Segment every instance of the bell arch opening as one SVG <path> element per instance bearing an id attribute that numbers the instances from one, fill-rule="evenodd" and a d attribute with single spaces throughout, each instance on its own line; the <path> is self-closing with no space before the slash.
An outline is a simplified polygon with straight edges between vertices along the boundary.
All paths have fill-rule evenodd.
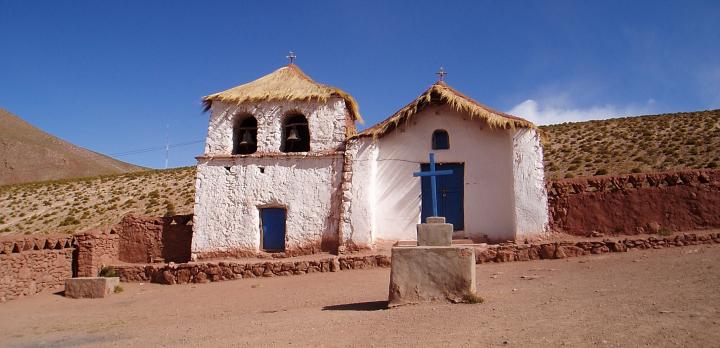
<path id="1" fill-rule="evenodd" d="M 282 130 L 282 138 L 281 151 L 286 153 L 295 152 L 306 152 L 310 151 L 310 133 L 307 118 L 301 114 L 290 114 L 284 120 Z"/>
<path id="2" fill-rule="evenodd" d="M 255 153 L 257 150 L 257 119 L 249 114 L 248 116 L 242 117 L 237 120 L 233 128 L 233 145 L 232 154 L 235 155 L 239 154 L 242 155 Z"/>

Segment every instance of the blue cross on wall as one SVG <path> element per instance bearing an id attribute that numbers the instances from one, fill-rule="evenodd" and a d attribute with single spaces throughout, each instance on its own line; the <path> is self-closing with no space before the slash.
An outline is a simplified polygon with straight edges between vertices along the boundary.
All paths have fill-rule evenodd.
<path id="1" fill-rule="evenodd" d="M 451 170 L 443 170 L 435 171 L 435 164 L 434 153 L 430 152 L 429 155 L 429 162 L 430 170 L 425 172 L 421 172 L 423 171 L 413 173 L 413 177 L 420 177 L 429 176 L 431 180 L 431 184 L 433 216 L 438 216 L 437 198 L 436 185 L 436 176 L 449 175 L 454 172 Z"/>

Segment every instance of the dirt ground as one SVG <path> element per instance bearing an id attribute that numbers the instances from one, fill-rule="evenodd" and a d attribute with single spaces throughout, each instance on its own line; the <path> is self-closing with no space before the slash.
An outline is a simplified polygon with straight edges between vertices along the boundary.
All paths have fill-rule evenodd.
<path id="1" fill-rule="evenodd" d="M 414 345 L 431 346 L 623 346 L 720 346 L 720 246 L 704 245 L 678 248 L 607 254 L 568 259 L 478 265 L 477 270 L 479 293 L 487 300 L 482 304 L 434 304 L 406 306 L 390 310 L 384 309 L 388 289 L 389 269 L 310 274 L 303 276 L 241 280 L 216 283 L 166 286 L 153 284 L 124 284 L 125 291 L 106 299 L 92 300 L 72 300 L 53 294 L 42 294 L 0 305 L 0 347 L 147 346 L 314 346 L 318 347 Z"/>

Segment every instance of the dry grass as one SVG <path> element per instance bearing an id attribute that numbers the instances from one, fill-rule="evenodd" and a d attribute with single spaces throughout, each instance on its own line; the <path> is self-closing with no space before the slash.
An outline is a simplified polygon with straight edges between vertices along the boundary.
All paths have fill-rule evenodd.
<path id="1" fill-rule="evenodd" d="M 194 189 L 195 167 L 187 167 L 175 169 L 137 172 L 127 174 L 6 186 L 0 186 L 0 234 L 28 234 L 71 233 L 86 230 L 90 228 L 115 224 L 126 214 L 131 213 L 143 215 L 160 216 L 170 213 L 185 214 L 192 213 L 194 201 Z"/>
<path id="2" fill-rule="evenodd" d="M 720 110 L 704 111 L 632 117 L 545 126 L 539 127 L 544 134 L 544 142 L 546 177 L 551 179 L 584 176 L 705 168 L 717 168 L 720 164 Z"/>

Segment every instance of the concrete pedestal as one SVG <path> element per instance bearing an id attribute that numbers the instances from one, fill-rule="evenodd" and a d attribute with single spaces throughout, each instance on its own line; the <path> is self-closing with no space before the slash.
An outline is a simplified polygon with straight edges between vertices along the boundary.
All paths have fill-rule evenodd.
<path id="1" fill-rule="evenodd" d="M 66 279 L 65 286 L 64 296 L 72 298 L 103 298 L 113 293 L 116 286 L 120 283 L 118 277 L 80 277 Z"/>
<path id="2" fill-rule="evenodd" d="M 462 302 L 467 296 L 476 292 L 475 277 L 475 256 L 473 247 L 455 246 L 419 246 L 417 247 L 396 247 L 392 248 L 391 276 L 389 290 L 389 307 L 423 302 L 436 301 Z"/>
<path id="3" fill-rule="evenodd" d="M 417 225 L 417 245 L 422 246 L 450 246 L 452 242 L 453 230 L 453 225 L 445 222 L 445 217 L 427 217 L 427 223 Z"/>

